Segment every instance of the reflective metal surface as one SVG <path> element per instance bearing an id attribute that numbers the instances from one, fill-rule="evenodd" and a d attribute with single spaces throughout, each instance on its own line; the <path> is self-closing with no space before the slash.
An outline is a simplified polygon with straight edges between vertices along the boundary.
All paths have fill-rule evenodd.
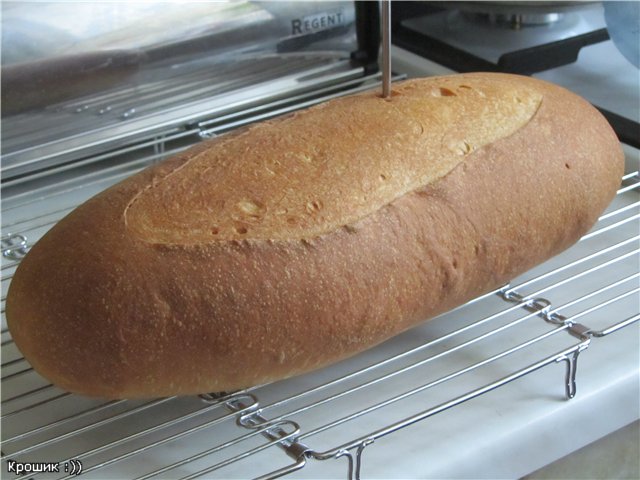
<path id="1" fill-rule="evenodd" d="M 349 2 L 46 2 L 2 2 L 2 175 L 7 179 L 137 142 L 172 133 L 192 123 L 251 103 L 258 104 L 294 90 L 302 91 L 324 83 L 362 74 L 349 60 L 351 52 L 356 49 L 354 4 Z"/>

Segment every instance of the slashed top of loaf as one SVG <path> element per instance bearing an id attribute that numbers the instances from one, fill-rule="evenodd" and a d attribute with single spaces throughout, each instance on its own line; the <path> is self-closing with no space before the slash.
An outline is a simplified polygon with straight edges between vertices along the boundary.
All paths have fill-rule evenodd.
<path id="1" fill-rule="evenodd" d="M 256 239 L 289 240 L 312 238 L 352 224 L 409 192 L 443 177 L 475 150 L 514 133 L 532 119 L 542 100 L 542 94 L 512 77 L 477 74 L 469 74 L 406 81 L 393 86 L 391 99 L 382 99 L 377 91 L 334 100 L 288 117 L 258 124 L 239 134 L 224 136 L 161 179 L 147 186 L 132 199 L 125 212 L 125 221 L 129 230 L 142 240 L 160 244 L 201 244 L 224 240 Z"/>

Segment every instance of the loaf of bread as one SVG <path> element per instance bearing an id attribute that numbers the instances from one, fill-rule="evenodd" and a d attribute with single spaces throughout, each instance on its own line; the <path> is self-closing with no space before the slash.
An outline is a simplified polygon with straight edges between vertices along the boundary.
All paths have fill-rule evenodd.
<path id="1" fill-rule="evenodd" d="M 284 118 L 261 123 L 201 144 L 161 164 L 155 165 L 94 197 L 63 219 L 32 248 L 15 273 L 6 302 L 7 319 L 15 342 L 35 369 L 60 387 L 81 394 L 114 398 L 146 397 L 233 390 L 289 377 L 331 364 L 377 344 L 425 320 L 499 286 L 576 242 L 593 224 L 615 194 L 623 169 L 623 152 L 610 126 L 589 103 L 560 87 L 529 78 L 500 74 L 466 74 L 406 81 L 394 85 L 391 97 L 383 100 L 377 91 L 334 100 Z"/>

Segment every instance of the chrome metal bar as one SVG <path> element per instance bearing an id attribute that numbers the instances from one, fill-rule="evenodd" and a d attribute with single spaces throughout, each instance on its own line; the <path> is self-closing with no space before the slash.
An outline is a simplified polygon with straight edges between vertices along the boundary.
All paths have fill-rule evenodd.
<path id="1" fill-rule="evenodd" d="M 640 313 L 639 313 L 620 322 L 606 328 L 602 330 L 596 330 L 598 331 L 591 330 L 591 334 L 595 337 L 603 337 L 613 333 L 636 322 L 640 321 Z"/>
<path id="2" fill-rule="evenodd" d="M 594 312 L 600 309 L 634 294 L 640 292 L 640 287 L 638 287 L 612 298 L 605 301 L 587 309 L 579 313 L 572 315 L 571 320 L 572 322 L 579 318 Z"/>
<path id="3" fill-rule="evenodd" d="M 209 79 L 209 89 L 214 89 L 218 85 L 212 77 L 212 69 L 200 69 L 190 74 L 180 77 L 180 82 L 176 84 L 177 74 L 169 77 L 128 88 L 124 88 L 98 95 L 75 100 L 64 105 L 61 110 L 71 113 L 80 113 L 84 111 L 105 109 L 110 106 L 110 112 L 124 111 L 153 99 L 157 99 L 159 95 L 166 98 L 165 104 L 173 103 L 172 94 L 188 91 Z"/>
<path id="4" fill-rule="evenodd" d="M 23 357 L 21 357 L 6 362 L 1 365 L 3 369 L 4 368 L 8 368 L 18 363 L 20 363 L 26 361 Z"/>
<path id="5" fill-rule="evenodd" d="M 631 185 L 620 188 L 617 192 L 618 195 L 625 192 L 635 189 L 639 187 L 640 187 L 640 182 L 638 182 Z"/>
<path id="6" fill-rule="evenodd" d="M 306 455 L 301 455 L 296 459 L 295 463 L 271 472 L 267 474 L 256 477 L 255 480 L 270 480 L 279 478 L 288 475 L 297 471 L 305 467 L 307 460 Z"/>
<path id="7" fill-rule="evenodd" d="M 210 97 L 237 90 L 244 85 L 254 85 L 257 79 L 255 73 L 259 65 L 264 65 L 266 60 L 280 60 L 275 57 L 265 57 L 254 59 L 244 64 L 244 68 L 234 68 L 233 78 L 225 80 L 218 80 L 219 74 L 212 78 L 212 73 L 219 73 L 210 67 L 193 73 L 189 79 L 181 76 L 157 82 L 145 91 L 135 91 L 135 97 L 126 97 L 121 100 L 110 99 L 107 103 L 115 110 L 126 110 L 134 106 L 144 105 L 146 111 L 152 112 L 170 105 L 183 105 L 188 102 L 197 101 L 204 96 Z M 288 55 L 288 62 L 278 61 L 277 65 L 268 66 L 269 80 L 293 74 L 300 74 L 303 70 L 306 75 L 312 75 L 335 70 L 338 64 L 346 65 L 344 61 L 336 62 L 334 58 L 321 58 L 308 56 L 295 58 Z M 97 108 L 101 105 L 105 105 L 105 100 L 99 99 L 91 102 L 82 102 L 82 108 Z M 296 60 L 295 64 L 289 60 Z"/>
<path id="8" fill-rule="evenodd" d="M 141 105 L 135 108 L 137 116 L 155 113 L 162 108 L 166 108 L 167 104 L 180 106 L 190 103 L 201 102 L 203 98 L 218 96 L 236 90 L 236 80 L 213 83 L 211 77 L 207 78 L 206 73 L 201 82 L 188 84 L 188 89 L 181 85 L 171 90 L 163 90 L 160 95 L 155 95 L 151 98 L 135 100 L 135 104 Z M 305 71 L 305 75 L 314 76 L 312 75 L 324 72 L 330 69 L 335 69 L 335 64 L 330 65 L 322 65 L 311 68 Z M 282 65 L 278 70 L 272 70 L 273 75 L 277 78 L 281 78 L 291 74 L 290 67 L 286 65 Z M 247 78 L 247 85 L 250 83 Z M 170 98 L 170 102 L 166 101 Z M 128 107 L 120 107 L 125 109 Z"/>
<path id="9" fill-rule="evenodd" d="M 28 431 L 3 440 L 3 444 L 14 442 L 42 432 L 46 430 L 58 427 L 70 422 L 78 420 L 84 417 L 110 408 L 127 402 L 127 400 L 114 400 L 90 408 L 49 423 Z"/>
<path id="10" fill-rule="evenodd" d="M 209 83 L 213 84 L 216 82 L 212 76 L 217 72 L 211 70 L 211 65 L 205 65 L 204 68 L 200 68 L 188 74 L 181 74 L 177 72 L 173 75 L 166 76 L 158 80 L 150 80 L 141 85 L 129 86 L 115 90 L 74 100 L 67 103 L 61 108 L 76 112 L 79 108 L 84 110 L 94 108 L 103 108 L 109 105 L 113 108 L 121 108 L 125 109 L 131 106 L 132 96 L 136 99 L 143 100 L 150 97 L 154 94 L 165 92 L 170 93 L 178 88 L 185 89 L 189 89 L 195 80 L 209 79 Z M 166 69 L 162 69 L 162 74 L 173 73 Z M 179 80 L 179 85 L 175 85 L 175 80 Z M 242 73 L 242 67 L 237 72 Z M 127 103 L 121 101 L 124 98 Z"/>
<path id="11" fill-rule="evenodd" d="M 640 171 L 633 171 L 622 176 L 622 180 L 624 181 L 634 177 L 636 177 L 640 175 Z"/>
<path id="12" fill-rule="evenodd" d="M 270 422 L 268 424 L 239 437 L 201 452 L 148 473 L 140 477 L 136 477 L 136 480 L 145 480 L 191 462 L 205 457 L 211 454 L 240 443 L 248 438 L 254 437 L 262 434 L 276 427 L 280 427 L 287 425 L 295 424 L 296 426 L 294 431 L 280 439 L 283 440 L 291 438 L 299 433 L 300 429 L 295 422 L 286 421 L 280 422 Z M 222 467 L 216 466 L 210 470 L 207 471 L 211 471 Z M 272 442 L 266 446 L 272 446 L 276 444 Z M 236 461 L 241 459 L 233 457 Z M 203 474 L 209 472 L 203 472 Z"/>
<path id="13" fill-rule="evenodd" d="M 640 207 L 640 201 L 638 201 L 621 208 L 617 209 L 616 210 L 603 215 L 599 217 L 598 221 L 601 221 L 629 210 L 638 207 Z"/>
<path id="14" fill-rule="evenodd" d="M 55 189 L 53 193 L 43 195 L 34 199 L 4 208 L 3 211 L 8 211 L 23 207 L 30 204 L 43 201 L 56 196 L 67 193 L 99 183 L 105 183 L 111 180 L 129 176 L 143 168 L 147 164 L 152 162 L 153 160 L 173 153 L 173 151 L 168 152 L 160 155 L 156 154 L 147 156 L 122 165 L 117 165 L 105 168 L 100 170 L 59 182 L 52 186 L 48 186 L 15 195 L 11 197 L 12 200 L 32 196 L 39 193 L 37 192 Z M 59 187 L 70 184 L 76 184 L 81 181 L 83 183 L 67 189 L 58 190 Z M 104 177 L 105 174 L 115 171 L 121 171 L 126 170 L 110 177 Z M 86 178 L 92 178 L 98 177 L 96 180 L 85 182 Z M 176 153 L 185 149 L 185 148 L 176 149 Z"/>
<path id="15" fill-rule="evenodd" d="M 545 358 L 491 383 L 429 409 L 384 428 L 371 433 L 371 434 L 321 453 L 317 452 L 310 452 L 309 455 L 318 459 L 326 459 L 335 457 L 339 452 L 356 448 L 364 442 L 368 442 L 382 437 L 422 420 L 491 391 L 548 365 L 556 363 L 562 358 L 584 348 L 588 342 L 581 342 L 567 349 Z M 331 427 L 316 429 L 303 436 L 310 436 L 337 425 L 331 425 Z M 346 420 L 340 420 L 340 424 L 350 419 L 345 416 Z"/>
<path id="16" fill-rule="evenodd" d="M 169 427 L 212 410 L 221 406 L 219 402 L 178 418 L 163 422 L 157 425 L 124 437 L 106 444 L 81 453 L 72 457 L 75 459 L 83 459 L 127 442 L 136 439 L 164 428 Z M 161 445 L 220 423 L 226 420 L 235 418 L 236 413 L 230 413 L 209 422 L 193 427 L 181 432 L 143 446 L 112 458 L 106 461 L 88 468 L 83 469 L 83 473 L 87 473 L 107 466 L 143 452 L 151 448 Z M 76 477 L 72 475 L 63 478 L 69 480 Z M 251 405 L 247 410 L 252 409 Z"/>
<path id="17" fill-rule="evenodd" d="M 591 292 L 569 302 L 564 304 L 560 307 L 553 309 L 549 310 L 549 315 L 559 313 L 559 310 L 568 308 L 572 306 L 583 302 L 588 299 L 612 289 L 617 287 L 636 278 L 640 278 L 640 272 L 628 276 L 622 279 Z"/>
<path id="18" fill-rule="evenodd" d="M 34 368 L 30 367 L 16 372 L 2 376 L 0 379 L 2 382 L 16 378 L 32 372 L 33 372 L 33 369 Z"/>
<path id="19" fill-rule="evenodd" d="M 432 387 L 458 377 L 463 374 L 467 373 L 525 348 L 567 329 L 569 327 L 563 326 L 559 327 L 528 340 L 504 351 L 475 363 L 469 366 L 415 388 L 354 413 L 346 416 L 305 433 L 297 438 L 301 440 L 339 425 L 347 421 L 357 418 L 403 399 L 421 392 Z M 373 438 L 370 434 L 366 438 Z M 580 345 L 584 344 L 586 342 L 581 342 Z M 557 355 L 552 356 L 555 359 Z M 568 350 L 563 350 L 563 353 Z"/>
<path id="20" fill-rule="evenodd" d="M 223 461 L 194 473 L 181 478 L 181 480 L 190 480 L 201 476 L 224 467 L 230 464 L 248 457 L 277 444 L 274 443 L 267 443 L 242 453 L 230 459 Z M 282 437 L 279 441 L 290 439 L 297 435 L 297 432 Z"/>
<path id="21" fill-rule="evenodd" d="M 546 287 L 528 295 L 524 298 L 530 299 L 548 291 L 559 286 L 569 283 L 592 273 L 606 267 L 614 264 L 639 253 L 640 253 L 640 248 L 635 250 L 611 260 L 581 272 L 561 281 L 560 281 L 553 285 Z"/>
<path id="22" fill-rule="evenodd" d="M 401 369 L 382 376 L 326 398 L 312 404 L 304 406 L 273 419 L 274 420 L 281 420 L 316 407 L 367 387 L 376 384 L 417 367 L 423 365 L 469 346 L 515 326 L 533 317 L 537 316 L 537 313 L 530 313 L 515 321 L 458 345 L 436 355 L 410 365 Z M 528 346 L 533 343 L 542 340 L 563 330 L 568 327 L 560 326 L 560 327 L 550 331 L 518 346 L 501 353 L 498 356 L 492 357 L 491 361 L 496 360 Z M 485 364 L 481 362 L 469 369 L 464 369 L 430 383 L 420 390 L 415 391 L 415 393 L 439 384 L 465 373 Z M 273 406 L 269 405 L 262 408 L 263 413 Z M 307 434 L 304 434 L 300 438 L 301 441 Z M 397 397 L 396 401 L 406 397 Z"/>
<path id="23" fill-rule="evenodd" d="M 156 136 L 152 140 L 146 141 L 105 153 L 91 156 L 85 159 L 75 161 L 71 163 L 51 168 L 39 173 L 33 173 L 26 176 L 8 180 L 3 183 L 3 188 L 7 188 L 13 186 L 29 181 L 50 176 L 59 173 L 75 169 L 84 166 L 94 164 L 98 162 L 143 149 L 148 147 L 152 147 L 158 143 L 174 141 L 186 137 L 197 135 L 198 130 L 191 129 L 189 130 L 180 130 L 175 133 L 169 132 L 160 139 Z"/>
<path id="24" fill-rule="evenodd" d="M 382 0 L 382 29 L 382 98 L 388 98 L 391 93 L 391 0 Z"/>
<path id="25" fill-rule="evenodd" d="M 7 418 L 17 415 L 41 406 L 50 402 L 64 398 L 72 394 L 69 392 L 64 392 L 57 395 L 24 407 L 20 408 L 17 410 L 1 415 L 0 419 L 4 420 Z M 42 392 L 55 387 L 50 384 L 10 398 L 6 400 L 2 401 L 3 407 L 8 403 L 22 399 Z"/>
<path id="26" fill-rule="evenodd" d="M 63 214 L 70 211 L 76 207 L 74 206 L 70 206 L 64 208 L 58 209 L 39 215 L 31 217 L 24 219 L 17 220 L 11 223 L 3 225 L 2 229 L 10 228 L 44 218 L 52 216 L 58 214 Z M 28 229 L 24 230 L 28 232 Z"/>
<path id="27" fill-rule="evenodd" d="M 631 243 L 636 242 L 640 239 L 640 235 L 636 235 L 636 236 L 629 238 L 591 254 L 552 270 L 515 286 L 509 288 L 507 291 L 521 289 L 545 279 L 556 274 L 569 269 L 605 254 Z"/>
<path id="28" fill-rule="evenodd" d="M 616 228 L 624 224 L 628 223 L 632 221 L 640 218 L 640 214 L 637 214 L 630 217 L 624 219 L 615 223 L 599 229 L 591 232 L 583 236 L 579 241 L 581 242 L 601 234 Z"/>
<path id="29" fill-rule="evenodd" d="M 14 272 L 1 276 L 1 281 L 6 281 L 12 279 L 14 275 Z"/>
<path id="30" fill-rule="evenodd" d="M 3 263 L 1 267 L 0 266 L 0 271 L 2 270 L 6 270 L 8 269 L 17 267 L 21 261 L 17 260 L 19 261 L 15 261 L 7 263 Z M 25 252 L 28 252 L 30 249 L 30 247 L 22 247 Z"/>
<path id="31" fill-rule="evenodd" d="M 98 428 L 102 426 L 138 413 L 175 399 L 177 397 L 168 397 L 146 403 L 127 411 L 119 413 L 96 422 L 79 428 L 70 432 L 58 435 L 57 436 L 6 455 L 0 458 L 0 460 L 4 460 L 8 457 L 15 457 L 38 449 L 43 447 L 80 434 L 84 432 Z"/>

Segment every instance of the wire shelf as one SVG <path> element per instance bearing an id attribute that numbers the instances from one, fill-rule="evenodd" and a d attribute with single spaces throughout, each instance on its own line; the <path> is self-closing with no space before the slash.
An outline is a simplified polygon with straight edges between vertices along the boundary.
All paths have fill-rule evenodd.
<path id="1" fill-rule="evenodd" d="M 557 385 L 548 386 L 552 396 L 572 398 L 579 390 L 578 358 L 592 343 L 613 341 L 600 339 L 640 320 L 638 308 L 639 277 L 640 178 L 636 170 L 625 175 L 616 199 L 589 233 L 575 246 L 496 291 L 476 299 L 356 357 L 305 376 L 241 391 L 140 401 L 88 399 L 62 391 L 36 374 L 14 346 L 4 320 L 4 300 L 14 269 L 31 245 L 74 206 L 102 189 L 185 146 L 137 154 L 132 161 L 68 176 L 65 181 L 19 192 L 3 201 L 2 274 L 2 469 L 6 472 L 12 462 L 52 462 L 60 466 L 60 472 L 31 473 L 34 478 L 72 478 L 77 473 L 62 469 L 78 465 L 89 478 L 153 478 L 244 477 L 248 470 L 255 477 L 271 478 L 305 470 L 321 460 L 344 458 L 341 468 L 350 477 L 359 477 L 367 460 L 366 448 L 394 433 L 448 411 L 550 365 L 563 364 Z M 280 102 L 270 108 L 225 120 L 246 123 L 293 107 Z M 228 123 L 207 122 L 193 131 L 215 134 L 230 128 Z M 326 100 L 322 97 L 301 99 L 301 103 Z"/>
<path id="2" fill-rule="evenodd" d="M 324 52 L 320 53 L 293 53 L 266 55 L 239 55 L 228 61 L 203 60 L 199 62 L 175 66 L 171 70 L 162 65 L 149 71 L 132 83 L 106 92 L 51 106 L 39 112 L 28 112 L 13 116 L 3 124 L 3 177 L 9 178 L 85 157 L 151 140 L 156 136 L 180 134 L 185 124 L 194 124 L 203 119 L 240 111 L 288 96 L 293 92 L 304 93 L 344 81 L 363 77 L 363 69 L 352 67 L 344 54 Z"/>

